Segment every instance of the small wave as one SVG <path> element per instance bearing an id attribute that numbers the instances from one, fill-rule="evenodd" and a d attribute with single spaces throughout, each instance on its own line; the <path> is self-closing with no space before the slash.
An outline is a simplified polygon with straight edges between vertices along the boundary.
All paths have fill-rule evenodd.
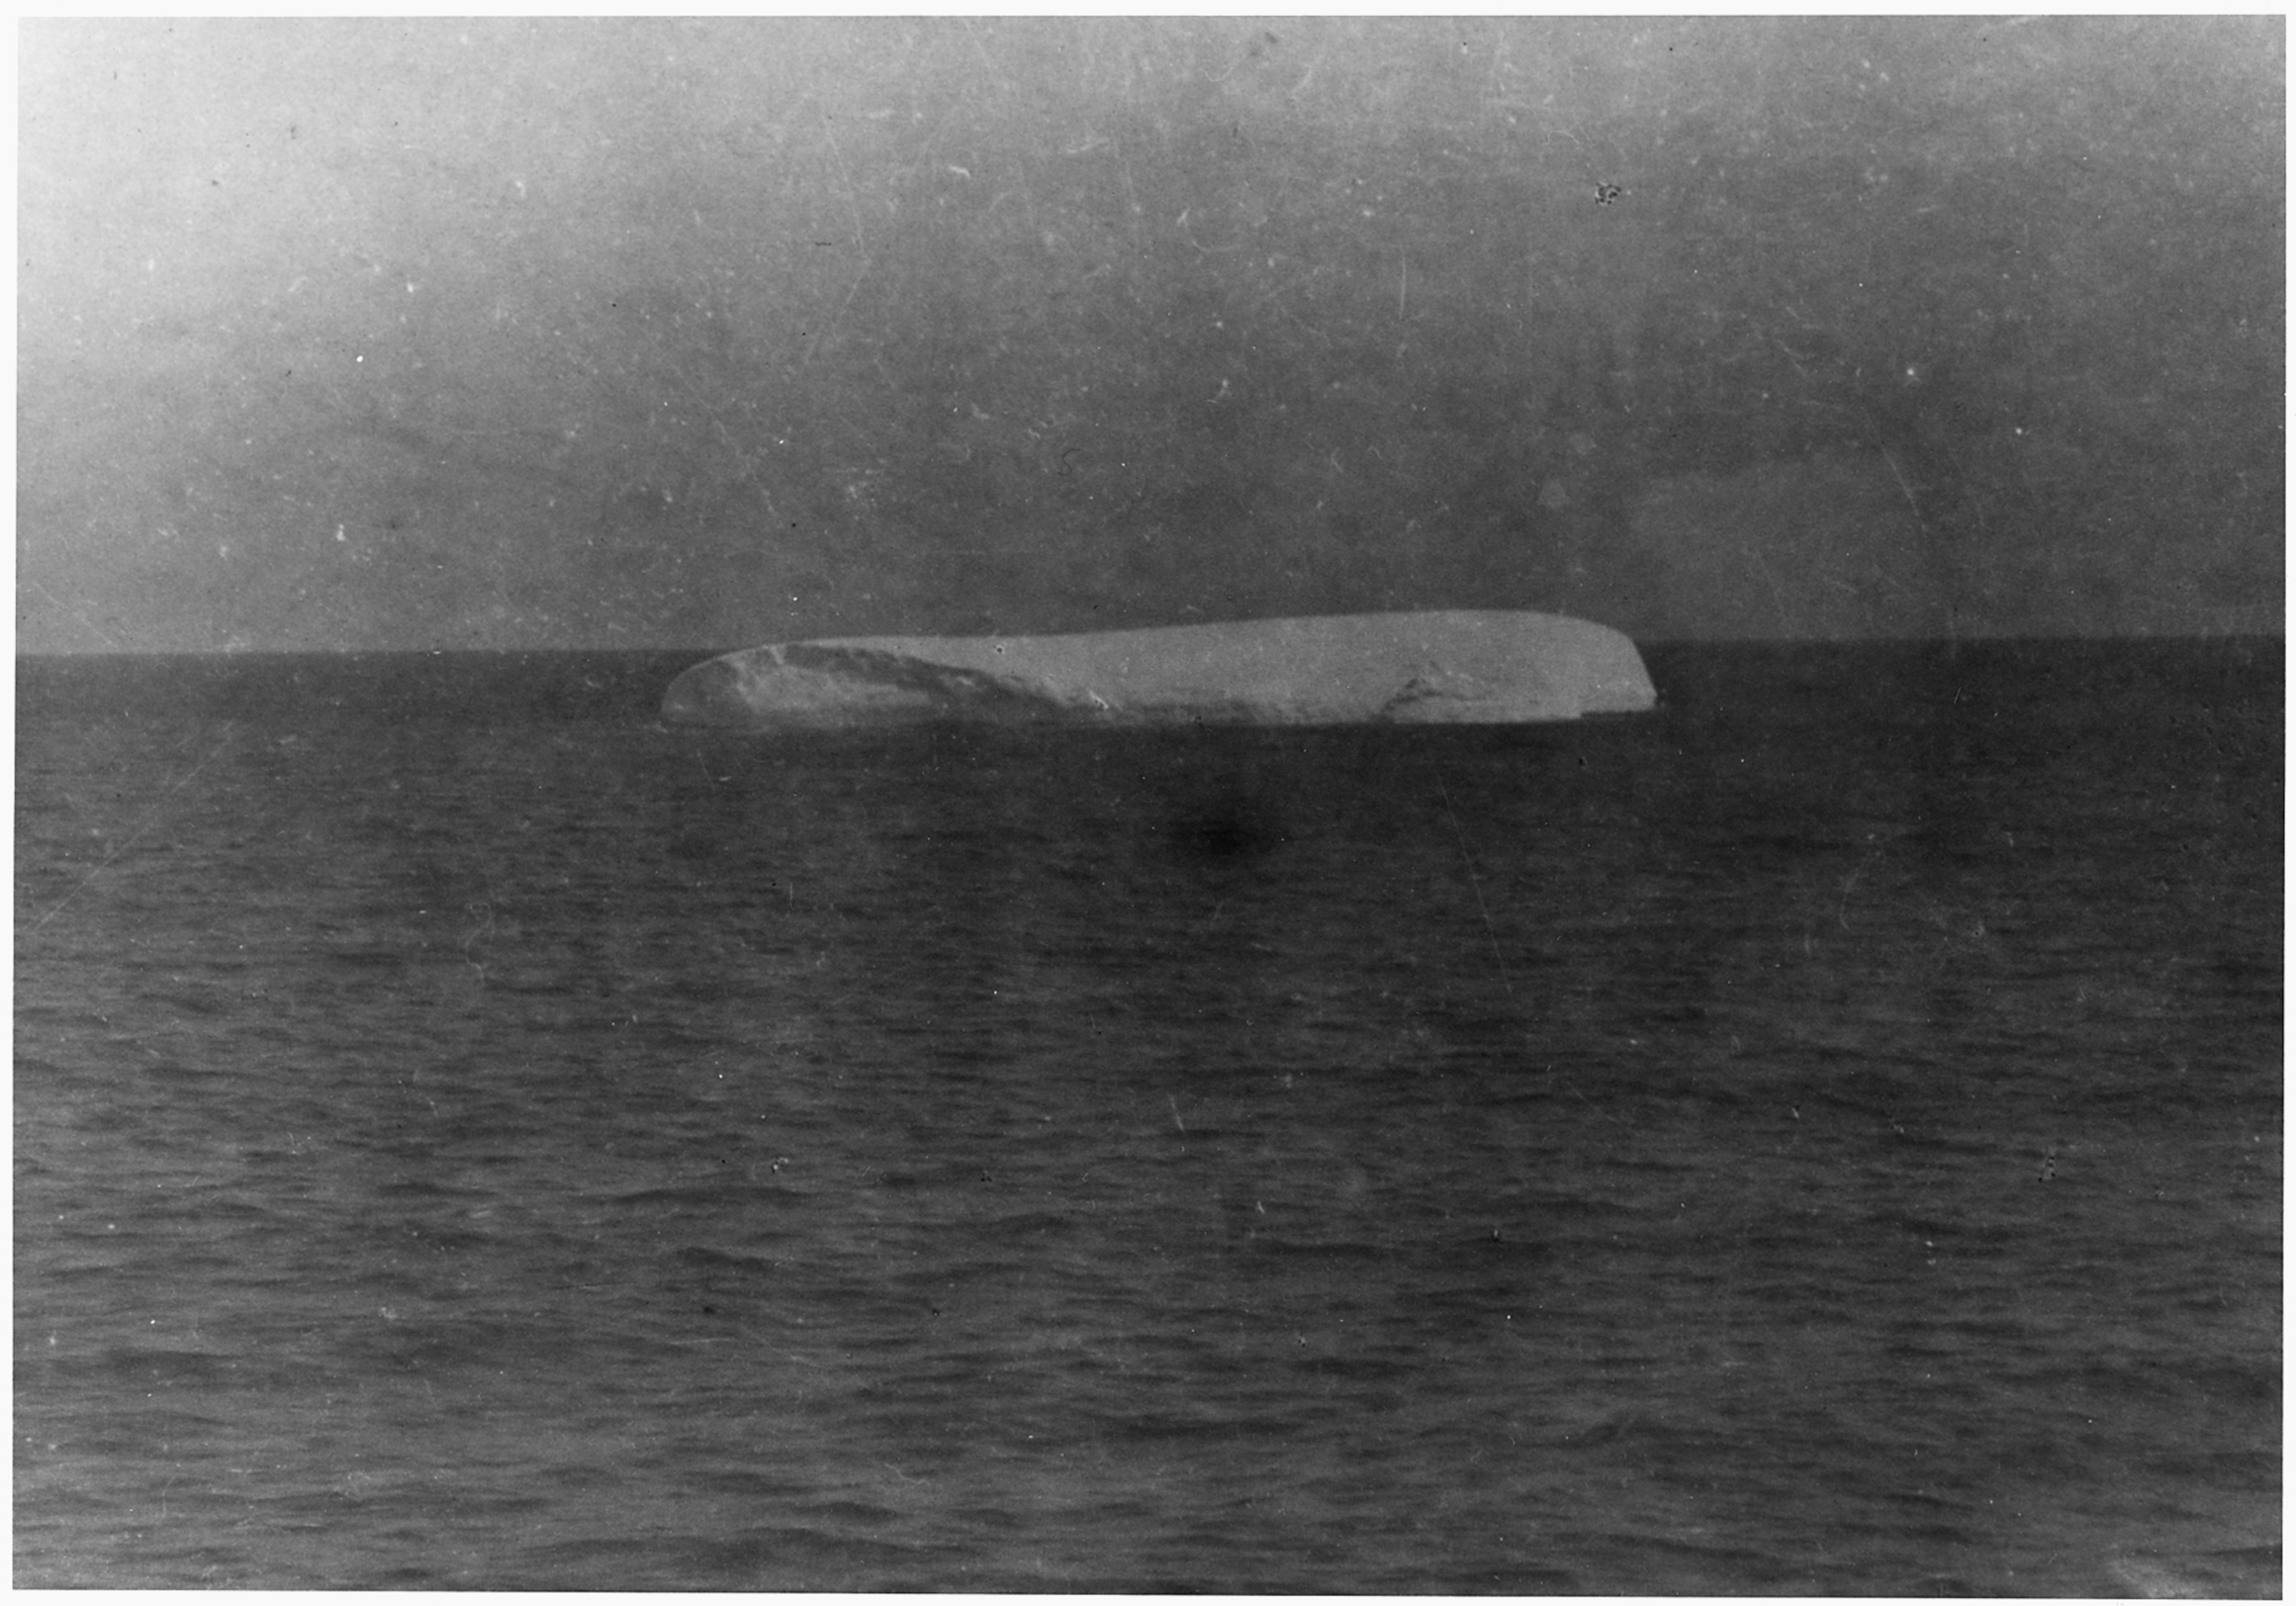
<path id="1" fill-rule="evenodd" d="M 2120 1556 L 2107 1563 L 2105 1572 L 2121 1588 L 2138 1598 L 2180 1599 L 2278 1598 L 2281 1593 L 2281 1549 L 2277 1545 L 2211 1553 L 2208 1558 L 2183 1558 L 2171 1561 L 2147 1555 Z"/>
<path id="2" fill-rule="evenodd" d="M 776 1263 L 765 1258 L 725 1251 L 697 1245 L 680 1247 L 671 1258 L 680 1264 L 714 1271 L 729 1271 L 759 1276 L 770 1274 L 777 1269 Z"/>

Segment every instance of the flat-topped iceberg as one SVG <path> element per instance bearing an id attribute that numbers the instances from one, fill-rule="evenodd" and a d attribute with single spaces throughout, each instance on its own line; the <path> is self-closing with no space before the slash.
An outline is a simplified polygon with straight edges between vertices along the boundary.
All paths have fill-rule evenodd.
<path id="1" fill-rule="evenodd" d="M 1646 710 L 1655 704 L 1654 688 L 1634 643 L 1616 630 L 1581 619 L 1523 610 L 1447 610 L 1310 617 L 1037 636 L 832 638 L 764 645 L 728 653 L 685 670 L 668 686 L 661 711 L 670 723 L 747 728 L 810 727 L 955 721 L 1168 725 L 1518 724 Z"/>

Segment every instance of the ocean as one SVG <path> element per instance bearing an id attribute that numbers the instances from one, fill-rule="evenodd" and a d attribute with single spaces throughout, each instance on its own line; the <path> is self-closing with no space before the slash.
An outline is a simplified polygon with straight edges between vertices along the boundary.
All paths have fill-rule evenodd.
<path id="1" fill-rule="evenodd" d="M 2283 672 L 2280 641 L 1651 647 L 1656 713 L 1553 727 L 1166 731 L 938 728 L 766 737 L 662 727 L 660 691 L 695 654 L 19 660 L 15 848 L 14 1583 L 28 1586 L 1210 1592 L 2277 1595 L 2281 1577 Z"/>

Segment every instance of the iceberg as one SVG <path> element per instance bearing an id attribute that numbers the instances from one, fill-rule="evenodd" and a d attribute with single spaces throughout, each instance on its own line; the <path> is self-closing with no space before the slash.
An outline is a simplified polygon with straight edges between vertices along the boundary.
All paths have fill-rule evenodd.
<path id="1" fill-rule="evenodd" d="M 669 724 L 760 729 L 954 722 L 1188 725 L 1542 723 L 1651 709 L 1657 695 L 1636 646 L 1620 632 L 1587 620 L 1532 611 L 1481 610 L 1302 617 L 1038 636 L 900 636 L 832 638 L 767 644 L 726 653 L 685 670 L 667 688 L 661 713 Z"/>

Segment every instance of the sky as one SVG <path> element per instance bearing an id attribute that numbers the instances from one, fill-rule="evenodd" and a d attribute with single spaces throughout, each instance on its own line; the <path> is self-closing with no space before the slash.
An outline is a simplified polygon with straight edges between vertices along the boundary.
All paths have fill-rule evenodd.
<path id="1" fill-rule="evenodd" d="M 20 652 L 733 647 L 806 635 L 1070 630 L 1364 609 L 1508 606 L 1578 613 L 1653 641 L 2280 632 L 2284 605 L 2285 25 L 2281 19 L 1944 19 L 47 20 L 20 24 L 17 650 Z"/>

